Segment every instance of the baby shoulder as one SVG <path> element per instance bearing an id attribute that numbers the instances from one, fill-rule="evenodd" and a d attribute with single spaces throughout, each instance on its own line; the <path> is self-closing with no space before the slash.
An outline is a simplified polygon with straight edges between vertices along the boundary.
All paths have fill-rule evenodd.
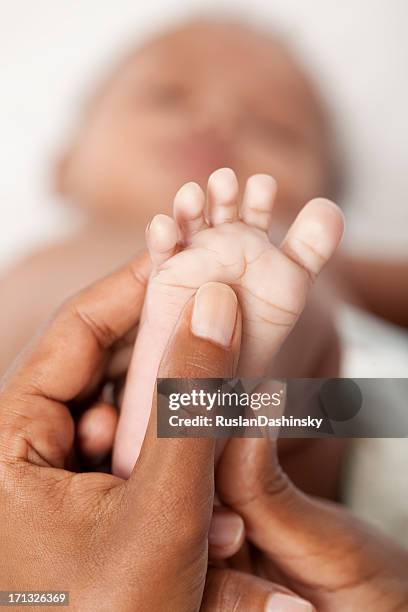
<path id="1" fill-rule="evenodd" d="M 51 246 L 29 255 L 17 262 L 0 276 L 0 336 L 2 340 L 0 350 L 0 376 L 9 365 L 16 355 L 66 296 L 69 289 L 66 282 L 66 265 L 64 265 L 62 249 Z"/>

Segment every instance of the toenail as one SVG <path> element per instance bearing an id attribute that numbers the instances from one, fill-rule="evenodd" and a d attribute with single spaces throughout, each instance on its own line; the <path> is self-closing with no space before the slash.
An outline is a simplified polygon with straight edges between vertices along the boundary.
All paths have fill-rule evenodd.
<path id="1" fill-rule="evenodd" d="M 209 179 L 208 184 L 210 189 L 213 193 L 213 195 L 220 195 L 224 199 L 229 197 L 234 198 L 238 189 L 238 185 L 237 178 L 234 171 L 229 168 L 221 168 L 212 173 Z"/>
<path id="2" fill-rule="evenodd" d="M 229 347 L 231 343 L 235 327 L 237 314 L 237 299 L 233 290 L 228 286 L 221 283 L 211 282 L 200 287 L 196 294 L 193 311 L 191 326 L 193 334 L 199 337 L 204 338 L 221 345 L 225 347 Z"/>
<path id="3" fill-rule="evenodd" d="M 147 229 L 148 238 L 147 236 L 148 247 L 160 253 L 165 253 L 171 249 L 173 249 L 177 241 L 177 228 L 173 219 L 165 215 L 159 214 L 154 217 Z"/>
<path id="4" fill-rule="evenodd" d="M 253 175 L 248 179 L 244 196 L 245 203 L 253 208 L 257 208 L 257 212 L 269 212 L 271 208 L 271 201 L 276 191 L 276 181 L 272 176 L 265 174 L 256 174 L 258 175 Z"/>
<path id="5" fill-rule="evenodd" d="M 204 195 L 202 189 L 197 183 L 193 182 L 189 182 L 184 184 L 177 192 L 175 198 L 175 202 L 180 203 L 185 203 L 189 204 L 198 200 L 201 204 L 201 200 L 204 199 Z"/>

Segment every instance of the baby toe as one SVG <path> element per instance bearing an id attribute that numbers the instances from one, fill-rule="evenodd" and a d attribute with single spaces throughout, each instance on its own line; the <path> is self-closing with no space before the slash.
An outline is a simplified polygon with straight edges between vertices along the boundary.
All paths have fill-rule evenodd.
<path id="1" fill-rule="evenodd" d="M 334 253 L 341 240 L 344 229 L 344 217 L 339 207 L 329 200 L 322 198 L 316 198 L 308 203 L 301 211 L 290 228 L 281 246 L 282 252 L 304 269 L 312 279 L 316 277 L 324 266 Z"/>
<path id="2" fill-rule="evenodd" d="M 239 188 L 237 178 L 233 170 L 229 168 L 223 168 L 217 170 L 211 174 L 208 181 L 207 194 L 207 200 L 208 216 L 211 224 L 216 225 L 224 223 L 230 223 L 238 220 L 238 198 Z"/>
<path id="3" fill-rule="evenodd" d="M 193 234 L 207 227 L 207 224 L 204 216 L 205 198 L 204 192 L 198 184 L 193 182 L 190 182 L 185 184 L 180 188 L 175 197 L 173 206 L 174 216 L 178 224 L 183 241 L 188 244 Z"/>
<path id="4" fill-rule="evenodd" d="M 250 177 L 247 182 L 243 198 L 241 210 L 241 219 L 247 224 L 267 232 L 270 227 L 272 218 L 272 211 L 277 189 L 275 180 L 272 176 L 265 174 L 257 174 Z"/>
<path id="5" fill-rule="evenodd" d="M 152 262 L 157 266 L 161 264 L 169 258 L 175 253 L 176 247 L 178 240 L 178 226 L 173 218 L 163 214 L 158 214 L 151 221 L 146 230 L 146 241 Z"/>

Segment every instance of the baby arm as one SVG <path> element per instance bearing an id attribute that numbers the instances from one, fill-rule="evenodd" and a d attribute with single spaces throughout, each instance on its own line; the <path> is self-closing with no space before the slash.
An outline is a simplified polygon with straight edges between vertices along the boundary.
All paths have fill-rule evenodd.
<path id="1" fill-rule="evenodd" d="M 338 269 L 347 289 L 351 292 L 351 299 L 356 299 L 365 307 L 375 314 L 401 326 L 408 327 L 408 258 L 388 260 L 364 257 L 343 256 L 338 265 Z"/>

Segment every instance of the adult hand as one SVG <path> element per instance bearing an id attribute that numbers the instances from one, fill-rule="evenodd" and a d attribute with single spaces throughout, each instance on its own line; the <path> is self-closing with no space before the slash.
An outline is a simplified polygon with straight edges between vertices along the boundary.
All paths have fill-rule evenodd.
<path id="1" fill-rule="evenodd" d="M 2 545 L 1 588 L 16 591 L 26 590 L 70 591 L 70 608 L 85 610 L 198 610 L 201 604 L 207 569 L 207 541 L 213 503 L 213 465 L 214 441 L 207 439 L 156 439 L 154 409 L 140 459 L 128 481 L 104 473 L 80 473 L 67 470 L 72 458 L 75 428 L 70 408 L 73 402 L 92 402 L 105 378 L 110 349 L 136 325 L 143 299 L 146 267 L 142 258 L 85 291 L 64 306 L 3 383 L 0 398 L 0 533 Z M 231 347 L 224 348 L 193 334 L 191 327 L 192 300 L 187 306 L 161 364 L 160 376 L 221 377 L 233 375 L 240 344 L 240 318 L 235 299 L 231 299 L 231 315 L 237 320 Z M 252 608 L 240 606 L 239 601 L 251 589 L 255 609 L 263 610 L 269 597 L 280 593 L 267 582 L 243 577 L 241 584 L 238 573 L 214 569 L 210 572 L 204 601 L 231 601 L 222 597 L 228 584 L 236 583 L 236 610 Z M 215 284 L 213 290 L 233 291 Z"/>
<path id="2" fill-rule="evenodd" d="M 266 439 L 234 439 L 229 441 L 221 458 L 217 473 L 217 491 L 223 501 L 244 518 L 248 540 L 255 548 L 256 565 L 252 565 L 252 570 L 271 580 L 277 580 L 314 603 L 317 609 L 326 612 L 369 610 L 373 612 L 402 611 L 408 609 L 408 552 L 352 515 L 342 506 L 306 495 L 293 484 L 281 469 L 277 458 L 276 443 Z"/>

